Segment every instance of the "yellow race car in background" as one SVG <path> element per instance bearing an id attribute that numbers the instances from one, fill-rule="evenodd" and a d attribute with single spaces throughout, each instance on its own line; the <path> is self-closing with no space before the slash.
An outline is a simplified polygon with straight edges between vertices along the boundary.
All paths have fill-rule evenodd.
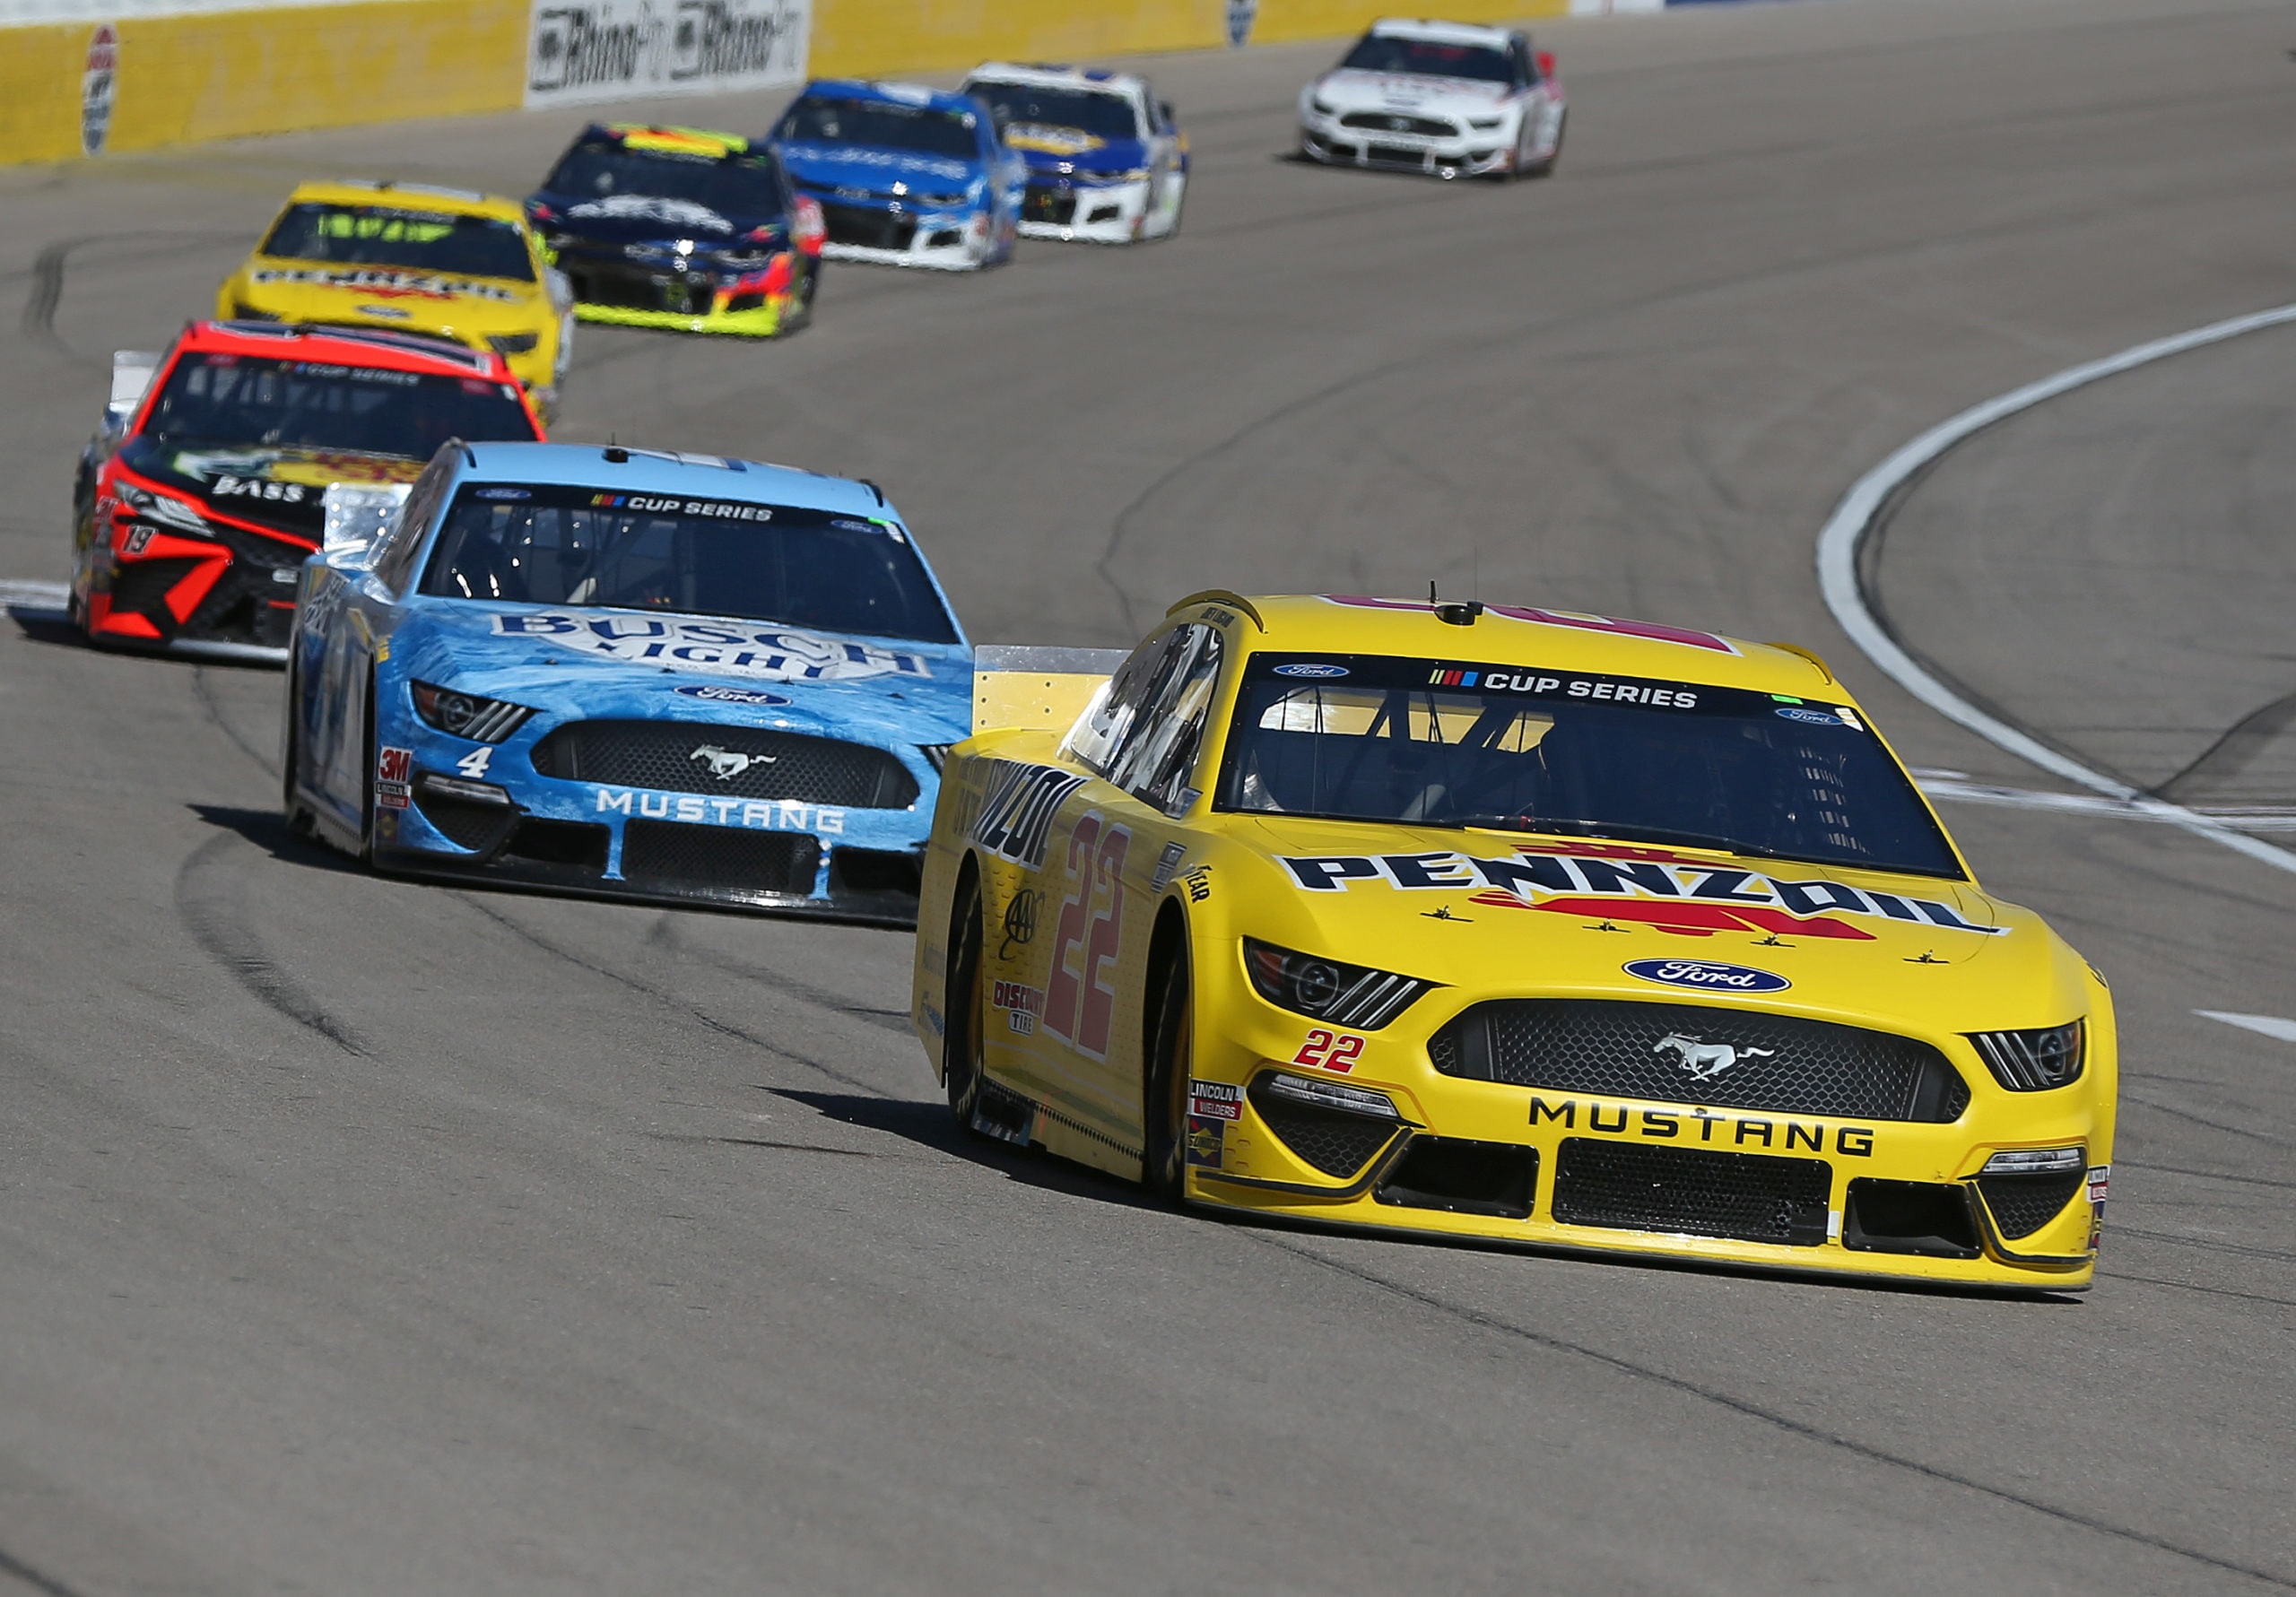
<path id="1" fill-rule="evenodd" d="M 924 874 L 911 1017 L 963 1125 L 1140 1179 L 1170 1199 L 1304 1220 L 1786 1269 L 2062 1290 L 2091 1280 L 2110 1160 L 2117 1096 L 2116 1027 L 2105 982 L 2035 915 L 1985 892 L 1885 742 L 1815 655 L 1690 630 L 1527 607 L 1208 594 L 1185 601 L 1116 669 L 1079 651 L 980 651 L 974 735 L 948 756 Z"/>
<path id="2" fill-rule="evenodd" d="M 415 185 L 325 182 L 298 186 L 255 251 L 217 291 L 217 318 L 391 328 L 436 334 L 501 354 L 545 414 L 554 408 L 570 353 L 573 313 L 570 290 L 535 237 L 518 202 L 467 192 Z"/>

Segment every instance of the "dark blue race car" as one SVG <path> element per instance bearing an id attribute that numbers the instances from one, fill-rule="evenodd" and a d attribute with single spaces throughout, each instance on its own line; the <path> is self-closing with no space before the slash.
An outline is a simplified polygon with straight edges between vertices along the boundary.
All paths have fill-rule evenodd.
<path id="1" fill-rule="evenodd" d="M 331 489 L 326 547 L 305 566 L 289 658 L 284 804 L 291 824 L 395 872 L 488 878 L 583 893 L 799 910 L 906 924 L 914 919 L 920 852 L 929 830 L 944 751 L 970 733 L 971 653 L 933 573 L 896 512 L 872 486 L 785 468 L 607 447 L 454 443 L 440 451 L 397 506 L 385 489 Z"/>
<path id="2" fill-rule="evenodd" d="M 1015 241 L 1027 177 L 1026 160 L 1005 143 L 990 108 L 970 96 L 906 85 L 816 79 L 792 103 L 772 134 L 772 148 L 802 191 L 821 204 L 828 240 L 823 255 L 837 258 L 954 270 L 978 269 L 1008 260 Z"/>

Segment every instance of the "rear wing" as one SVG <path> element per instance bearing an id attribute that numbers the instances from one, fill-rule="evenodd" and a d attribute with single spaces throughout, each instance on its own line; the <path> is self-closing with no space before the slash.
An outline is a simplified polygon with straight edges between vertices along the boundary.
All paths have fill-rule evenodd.
<path id="1" fill-rule="evenodd" d="M 1072 727 L 1128 655 L 1126 650 L 981 645 L 975 650 L 972 732 L 976 734 L 993 730 L 1035 728 L 1064 733 Z"/>

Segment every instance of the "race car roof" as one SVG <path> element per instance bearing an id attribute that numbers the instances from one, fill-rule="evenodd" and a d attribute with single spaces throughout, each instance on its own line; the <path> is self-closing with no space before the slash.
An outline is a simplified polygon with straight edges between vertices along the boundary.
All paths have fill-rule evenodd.
<path id="1" fill-rule="evenodd" d="M 868 484 L 791 467 L 695 454 L 609 446 L 511 442 L 468 443 L 463 481 L 576 487 L 785 506 L 848 514 L 866 518 L 900 519 L 878 490 Z"/>
<path id="2" fill-rule="evenodd" d="M 834 98 L 961 112 L 978 112 L 980 105 L 967 92 L 933 89 L 929 86 L 900 82 L 844 79 L 818 79 L 808 82 L 798 98 Z"/>
<path id="3" fill-rule="evenodd" d="M 1135 75 L 1057 64 L 1021 64 L 992 60 L 977 66 L 967 75 L 967 83 L 987 81 L 1049 86 L 1070 87 L 1144 96 L 1149 89 L 1145 80 Z"/>
<path id="4" fill-rule="evenodd" d="M 524 225 L 526 216 L 518 201 L 474 192 L 418 184 L 341 180 L 325 180 L 299 184 L 287 198 L 290 204 L 303 203 L 352 206 L 402 207 L 410 211 L 477 216 Z"/>
<path id="5" fill-rule="evenodd" d="M 503 358 L 491 350 L 483 352 L 448 339 L 396 330 L 242 321 L 198 321 L 187 324 L 178 347 L 205 352 L 228 352 L 274 358 L 289 357 L 371 368 L 507 381 L 514 380 Z"/>
<path id="6" fill-rule="evenodd" d="M 1422 39 L 1436 42 L 1476 46 L 1504 50 L 1513 36 L 1505 29 L 1425 19 L 1384 18 L 1375 21 L 1369 31 L 1374 36 Z"/>
<path id="7" fill-rule="evenodd" d="M 592 124 L 582 137 L 612 139 L 634 151 L 723 158 L 744 153 L 751 148 L 751 140 L 732 134 L 685 126 L 626 123 Z"/>
<path id="8" fill-rule="evenodd" d="M 1716 684 L 1813 699 L 1845 693 L 1817 657 L 1790 646 L 1746 642 L 1688 628 L 1525 605 L 1489 603 L 1465 626 L 1445 621 L 1424 601 L 1335 595 L 1242 596 L 1213 593 L 1192 597 L 1173 608 L 1175 615 L 1224 606 L 1254 617 L 1260 629 L 1244 634 L 1256 652 L 1383 655 Z"/>

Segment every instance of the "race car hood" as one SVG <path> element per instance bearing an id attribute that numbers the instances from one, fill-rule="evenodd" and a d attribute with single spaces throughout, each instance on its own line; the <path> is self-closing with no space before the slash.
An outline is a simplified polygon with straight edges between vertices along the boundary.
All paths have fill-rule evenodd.
<path id="1" fill-rule="evenodd" d="M 1024 156 L 1031 173 L 1088 178 L 1139 171 L 1150 163 L 1148 143 L 1138 139 L 1108 140 L 1073 128 L 1017 123 L 1006 130 L 1006 143 Z"/>
<path id="2" fill-rule="evenodd" d="M 424 604 L 403 624 L 391 649 L 410 674 L 423 681 L 568 716 L 639 716 L 813 730 L 837 736 L 873 728 L 888 742 L 935 746 L 959 741 L 970 732 L 971 663 L 969 652 L 956 646 L 836 636 L 767 621 L 561 606 L 498 606 L 442 599 Z"/>
<path id="3" fill-rule="evenodd" d="M 315 546 L 322 534 L 324 490 L 333 482 L 377 483 L 413 482 L 425 463 L 396 456 L 291 447 L 238 447 L 218 444 L 186 446 L 136 436 L 124 443 L 117 457 L 121 464 L 152 482 L 195 497 L 221 514 L 274 528 Z"/>
<path id="4" fill-rule="evenodd" d="M 1509 96 L 1509 85 L 1470 79 L 1341 70 L 1326 74 L 1311 87 L 1315 95 L 1341 113 L 1363 110 L 1378 110 L 1489 117 Z"/>
<path id="5" fill-rule="evenodd" d="M 787 229 L 787 218 L 778 214 L 758 215 L 719 213 L 695 202 L 639 195 L 619 195 L 590 199 L 544 191 L 534 196 L 534 202 L 547 206 L 554 220 L 541 223 L 554 234 L 571 234 L 583 242 L 614 247 L 691 241 L 698 249 L 711 250 L 733 247 L 760 228 Z"/>
<path id="6" fill-rule="evenodd" d="M 947 194 L 966 188 L 985 170 L 978 163 L 907 151 L 796 141 L 779 145 L 779 153 L 789 174 L 807 188 L 825 192 L 848 187 L 870 195 L 889 195 L 897 181 L 926 193 Z"/>
<path id="7" fill-rule="evenodd" d="M 1266 818 L 1238 824 L 1228 835 L 1265 866 L 1261 881 L 1239 885 L 1258 925 L 1243 930 L 1285 946 L 1448 985 L 1631 998 L 1735 1001 L 1866 1023 L 1892 1016 L 1908 1028 L 1970 1030 L 2060 1024 L 2087 1009 L 2086 966 L 2033 915 L 1959 881 L 1689 849 Z"/>
<path id="8" fill-rule="evenodd" d="M 250 310 L 287 321 L 372 326 L 442 334 L 471 342 L 489 332 L 526 332 L 553 313 L 544 284 L 381 266 L 364 266 L 258 256 L 250 259 L 224 286 L 223 296 Z"/>

